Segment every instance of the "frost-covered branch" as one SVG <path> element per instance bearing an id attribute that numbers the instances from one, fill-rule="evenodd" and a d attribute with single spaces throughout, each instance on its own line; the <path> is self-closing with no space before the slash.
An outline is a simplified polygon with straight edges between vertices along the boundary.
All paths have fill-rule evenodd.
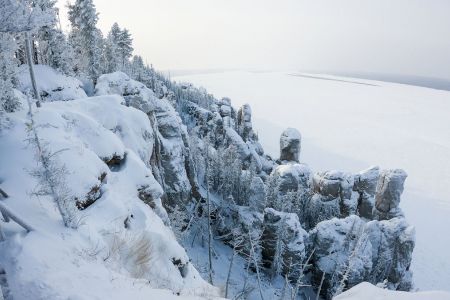
<path id="1" fill-rule="evenodd" d="M 28 231 L 26 232 L 34 231 L 35 229 L 30 225 L 19 217 L 10 209 L 3 203 L 0 202 L 0 210 L 5 221 L 6 222 L 7 222 L 11 219 L 12 220 Z"/>
<path id="2" fill-rule="evenodd" d="M 29 102 L 29 113 L 30 123 L 28 124 L 29 136 L 28 142 L 35 147 L 36 153 L 36 159 L 39 166 L 30 173 L 38 180 L 39 183 L 38 190 L 34 193 L 39 196 L 49 195 L 53 199 L 57 206 L 60 214 L 66 227 L 76 228 L 76 217 L 75 206 L 70 204 L 69 191 L 66 182 L 67 171 L 64 165 L 59 164 L 55 156 L 55 152 L 50 152 L 48 145 L 41 140 L 38 134 L 37 126 L 34 122 L 34 116 L 31 108 L 31 104 Z"/>

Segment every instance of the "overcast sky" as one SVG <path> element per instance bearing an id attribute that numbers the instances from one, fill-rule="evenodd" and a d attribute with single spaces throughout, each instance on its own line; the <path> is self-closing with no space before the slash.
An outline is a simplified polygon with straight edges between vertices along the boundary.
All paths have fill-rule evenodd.
<path id="1" fill-rule="evenodd" d="M 105 34 L 115 21 L 130 30 L 134 38 L 135 54 L 140 54 L 157 68 L 166 70 L 230 68 L 309 70 L 349 72 L 371 72 L 440 77 L 450 79 L 450 0 L 271 0 L 128 0 L 124 1 L 94 0 L 100 15 L 99 26 Z M 66 9 L 62 8 L 63 26 L 67 30 Z M 64 7 L 67 0 L 59 0 L 60 7 Z"/>

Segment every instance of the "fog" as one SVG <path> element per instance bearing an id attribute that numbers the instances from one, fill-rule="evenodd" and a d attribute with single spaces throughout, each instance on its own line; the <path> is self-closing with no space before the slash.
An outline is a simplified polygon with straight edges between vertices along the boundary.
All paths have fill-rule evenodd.
<path id="1" fill-rule="evenodd" d="M 100 15 L 99 26 L 105 34 L 115 21 L 130 30 L 134 37 L 135 53 L 141 55 L 158 69 L 167 70 L 200 69 L 302 70 L 320 72 L 400 74 L 450 79 L 450 0 L 346 0 L 334 1 L 316 0 L 312 1 L 292 0 L 148 0 L 144 1 L 132 0 L 124 1 L 94 0 Z M 67 0 L 59 0 L 63 29 L 68 30 L 65 5 Z"/>

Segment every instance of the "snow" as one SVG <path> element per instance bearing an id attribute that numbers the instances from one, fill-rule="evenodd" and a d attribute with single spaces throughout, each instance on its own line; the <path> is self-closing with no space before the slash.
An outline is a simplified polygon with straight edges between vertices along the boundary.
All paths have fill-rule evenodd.
<path id="1" fill-rule="evenodd" d="M 283 133 L 281 139 L 283 143 L 288 144 L 293 140 L 301 140 L 301 135 L 299 131 L 297 129 L 293 128 L 287 128 Z"/>
<path id="2" fill-rule="evenodd" d="M 31 193 L 37 189 L 37 180 L 29 174 L 36 166 L 33 146 L 27 142 L 29 118 L 24 110 L 9 115 L 11 126 L 0 133 L 0 186 L 11 196 L 1 202 L 36 229 L 28 234 L 14 223 L 1 223 L 8 240 L 0 245 L 0 266 L 6 270 L 10 290 L 16 299 L 197 299 L 205 297 L 214 298 L 219 295 L 219 291 L 205 282 L 190 262 L 185 250 L 179 245 L 172 231 L 150 207 L 138 198 L 138 188 L 148 186 L 152 194 L 160 196 L 163 192 L 147 165 L 153 146 L 150 122 L 145 113 L 123 105 L 123 98 L 114 95 L 87 98 L 66 102 L 46 102 L 34 114 L 37 131 L 43 143 L 53 152 L 61 151 L 52 158 L 67 170 L 64 177 L 70 188 L 68 192 L 71 198 L 83 199 L 93 186 L 100 185 L 101 196 L 95 203 L 81 211 L 77 211 L 77 231 L 64 227 L 55 204 L 49 196 L 36 196 Z M 119 169 L 110 170 L 103 160 L 118 154 L 122 159 Z M 99 177 L 102 173 L 106 174 L 104 182 L 100 182 Z"/>
<path id="3" fill-rule="evenodd" d="M 392 291 L 385 289 L 380 288 L 373 285 L 369 283 L 364 282 L 347 291 L 334 298 L 336 300 L 358 300 L 362 299 L 367 300 L 427 300 L 431 299 L 436 300 L 450 300 L 450 293 L 444 292 L 423 292 L 409 293 L 396 291 Z"/>
<path id="4" fill-rule="evenodd" d="M 279 158 L 279 142 L 282 131 L 288 127 L 298 128 L 302 135 L 302 146 L 301 161 L 306 163 L 315 171 L 320 171 L 337 169 L 356 173 L 373 165 L 378 165 L 383 169 L 403 169 L 409 174 L 400 206 L 403 210 L 409 222 L 416 226 L 417 238 L 412 267 L 417 288 L 421 290 L 450 289 L 450 260 L 447 253 L 450 248 L 450 236 L 447 231 L 450 226 L 450 159 L 450 119 L 448 115 L 450 108 L 450 92 L 414 86 L 366 80 L 345 78 L 345 83 L 335 76 L 317 75 L 312 78 L 286 72 L 253 72 L 236 71 L 182 76 L 173 79 L 204 87 L 217 98 L 228 96 L 236 108 L 247 102 L 252 106 L 254 128 L 266 153 Z"/>
<path id="5" fill-rule="evenodd" d="M 60 100 L 64 101 L 87 97 L 85 92 L 82 87 L 83 86 L 82 82 L 75 78 L 63 75 L 50 67 L 45 65 L 35 65 L 34 68 L 38 88 L 44 101 L 56 101 Z M 19 90 L 26 94 L 32 92 L 32 86 L 27 64 L 19 67 L 18 74 L 18 79 L 19 83 L 18 86 Z"/>

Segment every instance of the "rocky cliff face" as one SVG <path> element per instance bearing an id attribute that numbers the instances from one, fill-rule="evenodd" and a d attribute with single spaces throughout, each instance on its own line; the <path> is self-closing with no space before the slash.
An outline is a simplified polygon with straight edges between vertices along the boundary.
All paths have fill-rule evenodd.
<path id="1" fill-rule="evenodd" d="M 270 273 L 280 260 L 282 267 L 278 271 L 284 274 L 288 274 L 293 282 L 305 274 L 299 275 L 299 265 L 305 264 L 309 256 L 312 267 L 301 270 L 311 274 L 311 285 L 317 289 L 322 281 L 321 293 L 325 298 L 329 298 L 363 281 L 367 281 L 374 284 L 385 282 L 389 289 L 408 290 L 412 287 L 412 275 L 409 269 L 414 243 L 414 228 L 408 224 L 399 207 L 400 198 L 407 173 L 401 170 L 381 170 L 376 166 L 356 174 L 333 170 L 315 173 L 305 164 L 300 162 L 301 142 L 301 134 L 295 129 L 290 128 L 285 130 L 280 137 L 280 158 L 276 160 L 264 155 L 264 151 L 259 144 L 251 123 L 251 108 L 247 105 L 242 106 L 236 114 L 229 100 L 225 98 L 211 104 L 212 109 L 205 107 L 186 112 L 196 121 L 187 129 L 190 135 L 202 131 L 204 135 L 213 134 L 215 138 L 214 148 L 235 149 L 243 171 L 252 170 L 253 174 L 247 201 L 232 198 L 241 205 L 248 203 L 247 211 L 263 213 L 263 220 L 249 224 L 255 228 L 246 229 L 261 233 L 263 267 Z M 204 116 L 209 114 L 214 115 L 214 126 L 205 125 Z M 232 227 L 244 222 L 239 218 L 235 218 L 227 226 Z"/>
<path id="2" fill-rule="evenodd" d="M 197 184 L 194 176 L 188 176 L 192 171 L 193 167 L 189 153 L 189 147 L 186 128 L 183 124 L 179 116 L 166 98 L 158 99 L 153 92 L 143 84 L 133 80 L 123 73 L 118 72 L 116 73 L 104 75 L 99 78 L 96 87 L 96 95 L 118 94 L 124 97 L 126 105 L 136 108 L 146 113 L 151 123 L 154 133 L 154 149 L 148 162 L 151 166 L 156 178 L 163 188 L 165 192 L 163 199 L 166 206 L 174 206 L 178 203 L 187 201 L 191 195 L 192 190 Z"/>
<path id="3" fill-rule="evenodd" d="M 228 98 L 217 100 L 190 86 L 165 83 L 168 89 L 158 97 L 141 83 L 131 80 L 123 72 L 101 76 L 95 89 L 98 95 L 118 94 L 124 97 L 125 105 L 137 108 L 145 112 L 152 123 L 154 149 L 147 162 L 164 191 L 162 198 L 165 207 L 183 206 L 186 211 L 195 206 L 189 213 L 200 219 L 205 217 L 205 199 L 213 193 L 212 220 L 213 230 L 232 246 L 235 233 L 253 236 L 261 246 L 258 256 L 268 274 L 285 274 L 293 284 L 301 280 L 317 289 L 321 286 L 320 293 L 327 299 L 363 281 L 376 284 L 384 281 L 389 289 L 408 290 L 412 288 L 412 275 L 409 269 L 414 243 L 414 230 L 406 221 L 399 207 L 400 198 L 407 173 L 401 170 L 380 170 L 376 166 L 356 174 L 333 170 L 315 173 L 305 164 L 300 162 L 301 135 L 296 129 L 288 128 L 280 138 L 280 158 L 276 160 L 264 154 L 251 122 L 251 108 L 246 104 L 236 112 Z M 142 199 L 151 203 L 153 195 L 144 192 Z M 250 245 L 241 245 L 245 253 L 250 253 Z"/>

